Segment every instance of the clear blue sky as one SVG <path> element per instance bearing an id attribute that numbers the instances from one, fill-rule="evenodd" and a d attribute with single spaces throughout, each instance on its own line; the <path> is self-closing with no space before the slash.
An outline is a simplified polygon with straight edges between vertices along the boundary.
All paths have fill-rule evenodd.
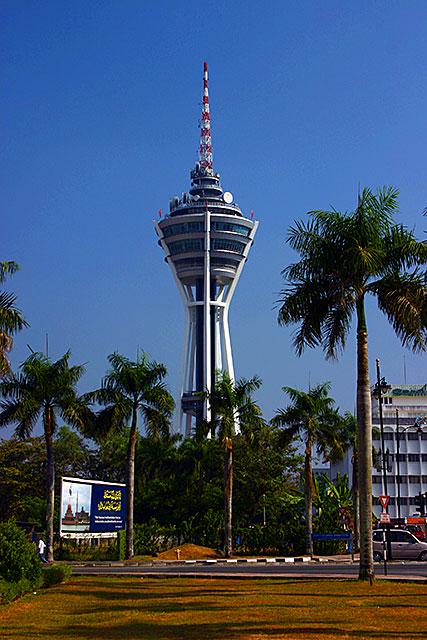
<path id="1" fill-rule="evenodd" d="M 329 379 L 341 409 L 353 409 L 355 392 L 355 339 L 351 333 L 345 353 L 336 363 L 325 362 L 321 350 L 311 350 L 298 360 L 291 347 L 291 329 L 278 328 L 274 306 L 282 284 L 280 272 L 294 257 L 285 244 L 287 226 L 313 208 L 353 209 L 358 187 L 394 184 L 401 189 L 401 220 L 423 238 L 427 223 L 421 212 L 427 205 L 427 126 L 426 47 L 427 3 L 423 1 L 330 1 L 232 2 L 56 1 L 4 0 L 1 4 L 2 129 L 1 186 L 3 218 L 1 258 L 18 260 L 22 267 L 9 286 L 19 295 L 19 304 L 32 326 L 17 336 L 11 362 L 16 367 L 29 353 L 27 346 L 43 351 L 47 331 L 52 358 L 71 348 L 74 363 L 88 363 L 82 391 L 97 386 L 106 369 L 106 356 L 115 350 L 133 358 L 139 346 L 168 366 L 170 390 L 177 391 L 183 331 L 183 312 L 179 295 L 156 239 L 153 223 L 159 208 L 168 211 L 169 198 L 189 188 L 189 172 L 197 157 L 203 61 L 209 61 L 214 166 L 246 215 L 252 208 L 261 224 L 232 304 L 230 323 L 237 376 L 259 375 L 265 383 L 258 397 L 267 419 L 286 402 L 281 386 L 306 387 Z M 403 382 L 404 350 L 376 307 L 368 307 L 371 374 L 378 355 L 388 381 Z M 426 383 L 426 358 L 406 352 L 407 383 Z"/>

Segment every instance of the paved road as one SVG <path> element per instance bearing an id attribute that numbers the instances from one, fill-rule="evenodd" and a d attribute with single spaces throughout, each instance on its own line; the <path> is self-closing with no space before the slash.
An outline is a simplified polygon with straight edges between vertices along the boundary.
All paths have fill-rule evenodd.
<path id="1" fill-rule="evenodd" d="M 240 563 L 236 564 L 175 564 L 161 565 L 157 564 L 131 565 L 125 566 L 106 563 L 93 565 L 73 565 L 73 575 L 105 575 L 173 577 L 211 577 L 268 578 L 345 578 L 358 577 L 358 563 L 309 563 L 287 564 L 283 563 L 265 564 Z M 400 563 L 388 563 L 388 577 L 396 579 L 411 579 L 427 582 L 427 563 L 416 562 Z M 378 579 L 384 577 L 383 565 L 375 564 L 375 574 Z"/>

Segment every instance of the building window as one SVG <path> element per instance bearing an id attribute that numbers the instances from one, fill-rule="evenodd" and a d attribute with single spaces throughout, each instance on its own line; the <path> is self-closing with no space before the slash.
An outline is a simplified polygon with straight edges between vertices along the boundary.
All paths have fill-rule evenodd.
<path id="1" fill-rule="evenodd" d="M 416 432 L 408 432 L 407 435 L 408 440 L 414 441 L 418 440 L 418 433 Z"/>
<path id="2" fill-rule="evenodd" d="M 233 232 L 241 235 L 248 236 L 250 232 L 250 228 L 245 226 L 227 222 L 218 221 L 212 223 L 212 231 L 224 231 Z"/>
<path id="3" fill-rule="evenodd" d="M 427 461 L 427 454 L 423 454 L 425 453 L 421 454 L 421 459 L 424 463 L 425 462 Z"/>
<path id="4" fill-rule="evenodd" d="M 372 483 L 375 484 L 381 484 L 382 480 L 381 476 L 373 476 L 372 479 Z"/>
<path id="5" fill-rule="evenodd" d="M 186 267 L 194 268 L 199 267 L 203 267 L 204 263 L 204 259 L 203 257 L 197 258 L 199 257 L 193 257 L 191 258 L 186 258 L 180 259 L 175 261 L 175 265 L 179 268 Z"/>
<path id="6" fill-rule="evenodd" d="M 409 484 L 419 484 L 420 482 L 420 476 L 418 475 L 410 475 L 409 477 L 408 475 Z"/>
<path id="7" fill-rule="evenodd" d="M 203 249 L 203 238 L 196 238 L 194 239 L 188 239 L 170 243 L 168 246 L 171 255 L 174 255 L 182 253 L 202 251 Z"/>
<path id="8" fill-rule="evenodd" d="M 211 250 L 224 250 L 236 252 L 242 254 L 246 246 L 242 243 L 234 240 L 218 238 L 214 238 L 211 242 Z"/>
<path id="9" fill-rule="evenodd" d="M 198 221 L 184 223 L 171 225 L 164 228 L 162 230 L 165 237 L 169 237 L 175 235 L 184 234 L 194 232 L 204 232 L 204 222 Z"/>
<path id="10" fill-rule="evenodd" d="M 417 454 L 408 454 L 408 461 L 411 462 L 418 462 L 419 460 L 419 455 Z"/>
<path id="11" fill-rule="evenodd" d="M 380 439 L 380 433 L 376 431 L 374 433 L 373 431 L 372 439 L 376 441 L 379 441 Z"/>
<path id="12" fill-rule="evenodd" d="M 394 439 L 394 435 L 393 432 L 384 432 L 384 440 L 388 440 L 389 441 Z"/>

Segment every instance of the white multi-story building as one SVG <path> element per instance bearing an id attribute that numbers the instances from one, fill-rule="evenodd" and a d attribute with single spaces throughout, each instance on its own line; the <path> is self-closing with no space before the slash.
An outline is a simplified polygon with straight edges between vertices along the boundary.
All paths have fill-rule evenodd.
<path id="1" fill-rule="evenodd" d="M 397 502 L 400 494 L 400 517 L 404 518 L 417 513 L 416 497 L 421 493 L 427 493 L 427 384 L 422 385 L 394 385 L 384 394 L 382 407 L 383 413 L 384 443 L 387 465 L 387 493 L 390 497 L 388 510 L 392 518 L 397 518 L 399 514 Z M 372 421 L 374 429 L 373 438 L 373 445 L 377 452 L 377 463 L 373 468 L 372 486 L 373 502 L 373 511 L 378 517 L 382 509 L 378 497 L 385 494 L 382 465 L 379 411 L 378 401 L 372 393 Z M 334 479 L 338 473 L 348 473 L 350 484 L 352 479 L 352 451 L 348 451 L 343 461 L 331 465 L 330 477 Z M 397 458 L 399 449 L 399 461 Z"/>
<path id="2" fill-rule="evenodd" d="M 382 407 L 386 464 L 387 493 L 390 497 L 388 511 L 393 519 L 399 516 L 398 502 L 399 494 L 400 518 L 411 516 L 416 513 L 416 496 L 427 491 L 427 384 L 422 385 L 394 385 L 384 394 Z M 384 482 L 380 455 L 377 467 L 373 468 L 373 510 L 377 516 L 381 511 L 378 496 L 385 494 Z M 373 436 L 373 445 L 381 453 L 379 406 L 378 400 L 372 396 L 372 423 L 375 428 Z"/>

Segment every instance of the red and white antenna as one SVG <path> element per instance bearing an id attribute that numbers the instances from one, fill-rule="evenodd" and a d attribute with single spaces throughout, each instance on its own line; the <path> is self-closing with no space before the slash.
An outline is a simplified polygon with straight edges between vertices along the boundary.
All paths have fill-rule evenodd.
<path id="1" fill-rule="evenodd" d="M 213 161 L 211 137 L 210 116 L 209 102 L 208 85 L 208 66 L 207 62 L 204 62 L 204 88 L 202 108 L 201 137 L 199 151 L 199 160 L 201 167 L 205 169 L 210 174 L 213 170 Z"/>

